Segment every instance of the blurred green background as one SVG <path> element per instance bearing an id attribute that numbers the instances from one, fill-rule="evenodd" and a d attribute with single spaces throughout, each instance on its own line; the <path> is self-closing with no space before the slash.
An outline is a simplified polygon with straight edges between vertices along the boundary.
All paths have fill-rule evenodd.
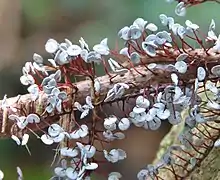
<path id="1" fill-rule="evenodd" d="M 44 48 L 44 45 L 48 38 L 53 38 L 62 41 L 65 37 L 77 43 L 79 38 L 83 37 L 91 47 L 105 37 L 109 37 L 109 45 L 112 49 L 117 39 L 122 46 L 123 42 L 117 38 L 117 32 L 124 26 L 132 24 L 136 18 L 141 17 L 160 26 L 158 15 L 162 13 L 171 16 L 175 16 L 174 11 L 176 3 L 171 4 L 165 3 L 165 0 L 0 0 L 0 94 L 2 98 L 6 94 L 13 96 L 26 93 L 26 89 L 20 85 L 19 78 L 21 74 L 21 68 L 25 61 L 32 61 L 32 53 L 36 52 L 47 58 Z M 0 145 L 0 168 L 5 172 L 5 180 L 11 180 L 16 179 L 16 166 L 20 166 L 23 171 L 26 180 L 45 180 L 50 178 L 52 174 L 50 169 L 50 165 L 53 158 L 52 147 L 47 147 L 40 142 L 35 138 L 31 138 L 28 145 L 33 155 L 29 156 L 25 148 L 19 147 L 11 140 L 2 139 Z M 122 172 L 124 179 L 134 179 L 136 171 L 152 161 L 158 147 L 159 141 L 167 131 L 166 127 L 157 132 L 152 132 L 146 133 L 139 130 L 133 130 L 130 134 L 132 138 L 125 143 L 124 141 L 114 145 L 119 145 L 128 149 L 128 155 L 132 159 L 125 164 L 121 164 L 115 168 L 107 167 L 111 169 Z M 186 17 L 175 17 L 178 22 L 183 24 L 187 18 L 200 26 L 202 30 L 206 33 L 212 18 L 216 21 L 216 32 L 220 31 L 220 23 L 219 19 L 220 15 L 220 6 L 214 3 L 207 3 L 202 5 L 188 9 Z M 143 142 L 141 146 L 135 142 L 138 137 L 138 142 Z M 134 164 L 140 162 L 143 164 Z"/>

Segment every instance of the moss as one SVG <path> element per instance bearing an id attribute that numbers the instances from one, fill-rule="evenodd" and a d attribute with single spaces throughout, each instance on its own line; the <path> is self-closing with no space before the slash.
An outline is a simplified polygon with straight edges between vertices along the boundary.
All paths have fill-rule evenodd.
<path id="1" fill-rule="evenodd" d="M 189 179 L 194 180 L 216 180 L 220 179 L 220 148 L 214 148 L 209 154 L 203 161 L 200 166 L 201 167 L 196 168 L 192 173 L 191 177 L 189 177 Z"/>
<path id="2" fill-rule="evenodd" d="M 175 143 L 176 139 L 176 137 L 177 137 L 179 133 L 181 128 L 182 128 L 182 127 L 181 123 L 180 125 L 173 126 L 169 132 L 163 139 L 160 144 L 159 150 L 156 155 L 156 157 L 153 163 L 155 163 L 159 161 L 159 160 L 165 152 L 169 146 L 170 146 Z"/>

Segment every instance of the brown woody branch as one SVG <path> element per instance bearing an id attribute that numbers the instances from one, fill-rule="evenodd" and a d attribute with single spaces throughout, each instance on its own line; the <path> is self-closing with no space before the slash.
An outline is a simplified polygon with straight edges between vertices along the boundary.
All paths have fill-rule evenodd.
<path id="1" fill-rule="evenodd" d="M 154 62 L 157 62 L 157 68 L 154 69 L 153 72 L 148 71 L 144 64 L 138 66 L 134 68 L 130 68 L 129 71 L 122 76 L 118 75 L 110 80 L 109 76 L 107 75 L 98 78 L 101 84 L 101 92 L 99 96 L 100 104 L 104 104 L 103 100 L 105 99 L 106 94 L 111 87 L 116 83 L 122 82 L 128 84 L 130 88 L 126 92 L 122 98 L 131 97 L 139 94 L 141 89 L 148 87 L 156 87 L 166 83 L 171 83 L 170 75 L 171 71 L 168 69 L 166 69 L 167 65 L 175 62 L 175 58 L 170 58 L 165 56 L 167 55 L 160 51 L 160 56 L 154 57 L 147 57 L 143 59 L 143 62 L 147 64 Z M 66 114 L 73 112 L 64 112 L 60 114 L 56 112 L 52 114 L 43 113 L 42 111 L 47 105 L 47 100 L 45 95 L 42 92 L 39 99 L 35 101 L 36 102 L 31 101 L 31 96 L 28 94 L 17 97 L 8 98 L 7 101 L 8 104 L 19 109 L 24 109 L 27 111 L 26 114 L 32 113 L 36 113 L 40 115 L 42 119 L 42 123 L 39 123 L 39 127 L 45 127 L 52 122 L 58 122 L 60 116 Z M 202 49 L 198 49 L 196 50 L 188 51 L 189 57 L 189 63 L 191 63 L 186 74 L 183 75 L 179 74 L 179 80 L 182 85 L 188 84 L 194 80 L 196 76 L 197 67 L 200 66 L 207 67 L 209 75 L 207 79 L 212 78 L 216 78 L 211 75 L 210 70 L 214 65 L 220 64 L 220 54 L 211 54 L 207 55 Z M 74 85 L 79 89 L 75 94 L 75 98 L 74 102 L 69 102 L 66 103 L 70 103 L 71 108 L 76 100 L 81 103 L 84 103 L 86 96 L 90 96 L 91 88 L 91 80 L 86 80 L 81 82 L 78 82 Z M 0 109 L 0 124 L 1 130 L 0 137 L 10 136 L 12 128 L 12 122 L 7 118 L 9 114 L 14 113 L 9 110 L 8 109 L 7 113 Z M 176 50 L 177 51 L 169 52 L 175 57 L 180 53 Z M 0 100 L 0 104 L 2 103 Z M 72 107 L 72 111 L 74 110 Z"/>

